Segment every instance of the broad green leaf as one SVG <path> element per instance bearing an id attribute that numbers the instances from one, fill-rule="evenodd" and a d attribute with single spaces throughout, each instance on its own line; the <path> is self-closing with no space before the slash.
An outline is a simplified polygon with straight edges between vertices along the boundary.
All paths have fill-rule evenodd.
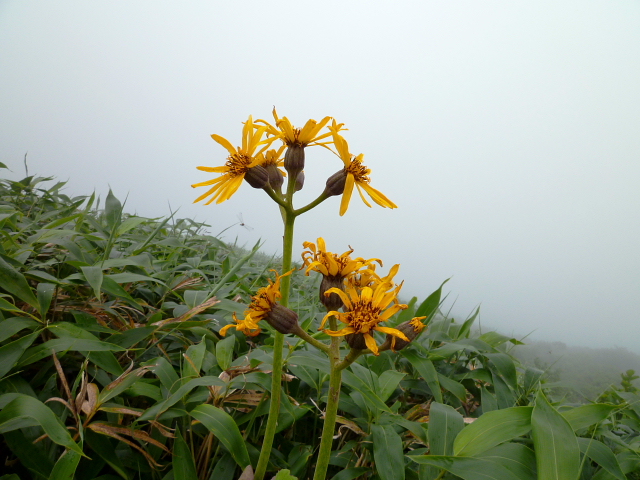
<path id="1" fill-rule="evenodd" d="M 206 376 L 193 379 L 181 386 L 168 398 L 162 402 L 157 404 L 146 410 L 144 414 L 138 419 L 140 421 L 153 419 L 180 401 L 193 389 L 200 386 L 226 386 L 224 381 L 217 377 L 210 376 Z"/>
<path id="2" fill-rule="evenodd" d="M 113 274 L 109 275 L 105 275 L 105 278 L 109 278 L 119 284 L 131 283 L 138 282 L 153 282 L 162 285 L 166 285 L 163 281 L 149 276 L 137 274 L 129 272 L 125 272 L 121 273 Z"/>
<path id="3" fill-rule="evenodd" d="M 13 304 L 3 298 L 0 297 L 0 310 L 7 311 L 15 313 L 25 314 L 25 312 Z M 3 334 L 4 336 L 4 331 Z"/>
<path id="4" fill-rule="evenodd" d="M 228 453 L 224 453 L 222 456 L 217 459 L 209 480 L 235 480 L 236 478 L 234 474 L 236 467 L 236 463 L 232 456 Z"/>
<path id="5" fill-rule="evenodd" d="M 97 433 L 89 429 L 85 429 L 85 439 L 87 443 L 95 453 L 101 457 L 113 470 L 125 480 L 129 480 L 126 468 L 124 466 L 121 460 L 116 453 L 114 444 L 109 437 Z M 93 454 L 88 455 L 93 456 Z"/>
<path id="6" fill-rule="evenodd" d="M 71 480 L 74 478 L 77 467 L 81 457 L 81 455 L 74 451 L 66 449 L 56 463 L 49 477 L 49 480 Z"/>
<path id="7" fill-rule="evenodd" d="M 121 375 L 103 389 L 98 395 L 97 403 L 100 405 L 117 396 L 137 382 L 141 379 L 148 369 L 145 366 L 140 368 L 126 372 Z"/>
<path id="8" fill-rule="evenodd" d="M 234 335 L 229 335 L 229 336 L 221 340 L 216 343 L 216 359 L 221 369 L 225 372 L 231 365 L 233 352 L 235 344 L 236 338 Z"/>
<path id="9" fill-rule="evenodd" d="M 141 224 L 149 220 L 149 219 L 141 217 L 137 217 L 133 216 L 134 217 L 129 217 L 122 222 L 119 226 L 116 231 L 116 235 L 119 236 L 127 232 Z"/>
<path id="10" fill-rule="evenodd" d="M 182 376 L 184 380 L 188 377 L 199 377 L 206 349 L 206 343 L 204 335 L 199 344 L 189 346 L 184 356 L 183 371 Z"/>
<path id="11" fill-rule="evenodd" d="M 432 454 L 437 455 L 452 455 L 454 440 L 463 428 L 464 424 L 463 417 L 451 406 L 436 402 L 433 402 L 430 407 L 428 435 L 428 439 Z"/>
<path id="12" fill-rule="evenodd" d="M 416 317 L 425 316 L 428 318 L 423 322 L 427 326 L 430 322 L 439 305 L 441 300 L 442 288 L 449 280 L 448 278 L 441 284 L 439 288 L 428 296 L 420 305 L 417 309 L 415 315 Z"/>
<path id="13" fill-rule="evenodd" d="M 82 455 L 82 451 L 79 447 L 72 439 L 66 428 L 55 414 L 44 404 L 35 398 L 21 394 L 5 394 L 0 396 L 0 403 L 5 405 L 0 414 L 0 433 L 6 432 L 22 428 L 26 426 L 41 426 L 52 441 Z M 5 399 L 12 399 L 6 404 L 4 403 Z"/>
<path id="14" fill-rule="evenodd" d="M 36 309 L 38 309 L 39 305 L 36 297 L 24 276 L 8 263 L 0 255 L 0 287 L 21 300 L 27 303 Z"/>
<path id="15" fill-rule="evenodd" d="M 455 438 L 453 451 L 454 455 L 469 456 L 474 456 L 517 437 L 527 434 L 531 429 L 531 416 L 533 407 L 513 407 L 508 409 L 492 411 L 483 414 L 472 423 L 464 428 Z"/>
<path id="16" fill-rule="evenodd" d="M 331 480 L 353 480 L 363 475 L 369 471 L 369 469 L 365 467 L 352 467 L 354 468 L 349 468 L 341 471 L 334 476 L 333 476 Z"/>
<path id="17" fill-rule="evenodd" d="M 373 453 L 375 462 L 376 470 L 382 480 L 405 480 L 403 449 L 402 441 L 400 437 L 390 425 L 374 425 L 371 426 L 373 442 Z"/>
<path id="18" fill-rule="evenodd" d="M 241 434 L 233 418 L 222 410 L 208 404 L 202 404 L 191 410 L 190 415 L 194 418 L 199 421 L 217 437 L 224 445 L 240 467 L 244 469 L 250 462 L 247 449 Z"/>
<path id="19" fill-rule="evenodd" d="M 174 480 L 198 480 L 195 464 L 192 453 L 184 439 L 179 429 L 177 429 L 174 443 L 172 459 L 173 473 Z"/>
<path id="20" fill-rule="evenodd" d="M 39 334 L 36 332 L 20 338 L 1 347 L 0 348 L 0 378 L 4 377 L 16 364 L 25 351 L 33 342 Z"/>
<path id="21" fill-rule="evenodd" d="M 588 438 L 578 438 L 578 444 L 582 453 L 599 465 L 617 479 L 620 480 L 627 480 L 612 450 L 603 443 L 597 440 Z"/>
<path id="22" fill-rule="evenodd" d="M 326 374 L 330 374 L 330 367 L 329 362 L 326 356 L 322 357 L 311 352 L 300 351 L 288 358 L 287 363 L 291 365 L 298 365 L 315 368 L 322 372 Z"/>
<path id="23" fill-rule="evenodd" d="M 532 435 L 535 449 L 538 475 L 538 480 L 572 480 L 577 479 L 580 472 L 580 452 L 576 437 L 569 423 L 549 403 L 540 389 L 536 397 L 536 401 L 531 418 L 532 428 Z"/>
<path id="24" fill-rule="evenodd" d="M 53 296 L 56 287 L 54 284 L 42 282 L 37 285 L 37 298 L 39 306 L 39 310 L 40 318 L 44 319 L 47 312 L 48 312 Z"/>
<path id="25" fill-rule="evenodd" d="M 426 382 L 430 389 L 436 401 L 437 402 L 442 403 L 443 399 L 440 384 L 438 378 L 438 373 L 435 368 L 432 361 L 429 360 L 418 355 L 415 351 L 405 349 L 400 352 L 411 364 L 418 372 Z"/>
<path id="26" fill-rule="evenodd" d="M 284 469 L 282 470 L 281 470 L 274 476 L 272 480 L 298 480 L 297 477 L 296 477 L 291 474 L 289 469 Z"/>
<path id="27" fill-rule="evenodd" d="M 477 307 L 473 315 L 464 322 L 461 327 L 459 332 L 456 336 L 455 340 L 466 339 L 469 335 L 471 327 L 479 314 L 480 307 Z"/>
<path id="28" fill-rule="evenodd" d="M 123 208 L 121 202 L 115 197 L 110 189 L 105 201 L 105 218 L 108 226 L 110 230 L 115 229 L 119 225 L 120 225 L 122 213 Z"/>
<path id="29" fill-rule="evenodd" d="M 9 448 L 25 467 L 32 471 L 34 478 L 40 478 L 47 479 L 54 465 L 52 461 L 43 448 L 42 444 L 33 444 L 33 439 L 29 440 L 20 429 L 3 433 L 4 440 Z"/>
<path id="30" fill-rule="evenodd" d="M 438 373 L 438 380 L 441 387 L 450 392 L 460 400 L 464 402 L 466 399 L 467 392 L 463 385 L 456 381 L 451 379 L 443 374 Z"/>
<path id="31" fill-rule="evenodd" d="M 104 276 L 102 270 L 101 266 L 84 266 L 80 267 L 85 279 L 89 284 L 92 288 L 96 299 L 100 300 L 101 296 L 101 290 Z"/>
<path id="32" fill-rule="evenodd" d="M 12 317 L 0 322 L 0 342 L 1 342 L 11 337 L 15 334 L 26 328 L 33 329 L 41 324 L 37 322 L 23 317 Z"/>
<path id="33" fill-rule="evenodd" d="M 617 407 L 613 405 L 601 404 L 587 404 L 589 405 L 584 405 L 560 412 L 563 417 L 568 421 L 574 431 L 582 429 L 605 420 Z"/>
<path id="34" fill-rule="evenodd" d="M 358 392 L 362 395 L 369 409 L 375 414 L 378 410 L 391 413 L 389 408 L 377 395 L 366 382 L 349 370 L 346 369 L 342 371 L 343 383 Z"/>
<path id="35" fill-rule="evenodd" d="M 53 339 L 37 346 L 29 348 L 23 355 L 19 362 L 18 366 L 25 366 L 51 355 L 52 351 L 56 353 L 69 350 L 84 352 L 94 352 L 121 351 L 125 350 L 124 348 L 101 341 L 80 339 L 68 337 L 64 338 Z"/>
<path id="36" fill-rule="evenodd" d="M 148 366 L 148 369 L 156 375 L 164 388 L 165 388 L 170 392 L 175 392 L 180 386 L 180 378 L 166 358 L 162 357 L 158 357 L 144 364 Z"/>
<path id="37" fill-rule="evenodd" d="M 517 388 L 517 380 L 514 359 L 508 355 L 503 353 L 489 353 L 484 356 L 489 359 L 489 364 L 490 370 L 494 368 L 505 381 L 509 387 L 513 389 Z"/>
<path id="38" fill-rule="evenodd" d="M 516 477 L 522 480 L 536 480 L 536 462 L 535 453 L 526 445 L 519 443 L 504 443 L 480 454 L 476 457 L 492 461 L 506 468 L 516 475 Z"/>
<path id="39" fill-rule="evenodd" d="M 385 402 L 388 400 L 391 395 L 396 389 L 401 380 L 406 376 L 406 373 L 402 373 L 394 370 L 387 370 L 380 375 L 379 380 L 379 386 L 378 395 L 381 400 Z"/>
<path id="40" fill-rule="evenodd" d="M 111 278 L 104 275 L 101 288 L 104 292 L 108 294 L 122 299 L 138 310 L 142 310 L 141 306 L 137 302 L 130 294 Z"/>
<path id="41" fill-rule="evenodd" d="M 409 455 L 408 458 L 422 465 L 427 465 L 448 471 L 457 477 L 467 480 L 535 480 L 535 477 L 524 478 L 516 475 L 503 464 L 502 459 L 488 458 L 463 457 L 432 455 Z"/>

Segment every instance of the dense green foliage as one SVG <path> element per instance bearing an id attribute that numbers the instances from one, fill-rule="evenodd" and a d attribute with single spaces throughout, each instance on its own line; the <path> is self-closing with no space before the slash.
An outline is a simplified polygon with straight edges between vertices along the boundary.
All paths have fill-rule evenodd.
<path id="1" fill-rule="evenodd" d="M 224 339 L 217 332 L 231 320 L 231 312 L 243 312 L 251 295 L 271 278 L 270 268 L 278 268 L 278 260 L 231 246 L 204 232 L 206 226 L 187 219 L 150 219 L 124 214 L 122 204 L 111 192 L 100 209 L 94 196 L 70 198 L 61 193 L 62 183 L 46 188 L 47 178 L 28 177 L 18 182 L 3 180 L 0 184 L 0 420 L 7 478 L 62 479 L 236 479 L 249 464 L 255 465 L 268 411 L 273 342 L 269 325 L 261 335 L 249 338 L 232 330 Z M 336 480 L 367 478 L 386 480 L 452 478 L 479 479 L 489 472 L 495 479 L 640 478 L 640 396 L 633 386 L 609 390 L 598 402 L 577 407 L 557 402 L 563 397 L 551 388 L 540 369 L 522 366 L 508 351 L 519 341 L 494 332 L 473 334 L 474 316 L 458 324 L 439 311 L 441 287 L 391 320 L 396 325 L 414 316 L 426 315 L 429 329 L 400 353 L 385 351 L 378 356 L 363 356 L 344 372 L 330 473 Z M 270 469 L 281 478 L 308 478 L 313 472 L 327 390 L 328 362 L 313 346 L 287 335 L 284 354 L 286 378 Z M 317 279 L 295 272 L 290 307 L 297 311 L 303 329 L 323 339 L 317 328 L 325 312 L 317 304 Z"/>

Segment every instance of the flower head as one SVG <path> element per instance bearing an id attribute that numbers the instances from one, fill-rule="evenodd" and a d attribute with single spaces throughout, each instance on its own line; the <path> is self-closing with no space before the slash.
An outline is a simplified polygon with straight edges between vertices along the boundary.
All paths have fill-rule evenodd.
<path id="1" fill-rule="evenodd" d="M 234 312 L 232 315 L 233 319 L 236 323 L 234 324 L 229 324 L 221 328 L 219 332 L 222 337 L 226 336 L 227 331 L 231 328 L 235 328 L 239 331 L 242 331 L 245 335 L 250 336 L 256 336 L 261 333 L 260 327 L 257 323 L 257 320 L 253 319 L 250 314 L 246 314 L 244 320 L 239 320 Z"/>
<path id="2" fill-rule="evenodd" d="M 390 344 L 392 351 L 396 352 L 402 349 L 415 339 L 426 326 L 422 322 L 427 316 L 422 316 L 420 317 L 414 317 L 411 321 L 404 322 L 397 326 L 398 330 L 403 332 L 409 341 L 391 335 L 387 335 L 387 340 Z"/>
<path id="3" fill-rule="evenodd" d="M 405 341 L 409 341 L 405 334 L 397 329 L 380 326 L 380 323 L 386 321 L 397 312 L 407 308 L 407 305 L 394 302 L 399 292 L 401 286 L 389 291 L 389 284 L 381 283 L 374 289 L 366 286 L 359 291 L 353 288 L 348 288 L 346 293 L 336 288 L 329 289 L 324 295 L 332 293 L 338 294 L 344 303 L 345 312 L 329 311 L 320 326 L 321 331 L 328 318 L 333 315 L 340 321 L 348 325 L 344 328 L 336 331 L 325 329 L 324 332 L 331 336 L 341 336 L 354 334 L 363 336 L 365 344 L 375 355 L 379 354 L 377 344 L 373 336 L 373 331 L 377 331 L 397 337 Z"/>
<path id="4" fill-rule="evenodd" d="M 281 140 L 287 146 L 301 147 L 303 148 L 310 145 L 321 144 L 319 141 L 331 136 L 331 132 L 326 132 L 322 134 L 319 133 L 328 123 L 331 117 L 325 117 L 319 122 L 310 118 L 302 128 L 295 128 L 287 117 L 279 118 L 275 106 L 272 113 L 275 120 L 275 127 L 264 121 L 257 121 L 266 124 L 268 129 L 268 133 Z"/>
<path id="5" fill-rule="evenodd" d="M 275 139 L 273 138 L 262 139 L 268 127 L 264 126 L 256 128 L 250 115 L 243 128 L 242 146 L 237 148 L 224 138 L 213 133 L 212 138 L 230 152 L 225 165 L 220 167 L 208 167 L 200 166 L 196 168 L 201 171 L 220 173 L 220 177 L 207 181 L 193 184 L 192 187 L 210 186 L 210 189 L 194 201 L 194 204 L 210 196 L 212 197 L 204 204 L 208 205 L 213 202 L 220 203 L 230 198 L 237 190 L 250 169 L 260 165 L 265 159 L 263 153 Z M 260 145 L 264 145 L 260 150 L 256 151 Z"/>
<path id="6" fill-rule="evenodd" d="M 234 311 L 233 318 L 237 325 L 231 324 L 227 325 L 220 330 L 220 334 L 224 336 L 229 328 L 235 327 L 237 330 L 242 331 L 249 336 L 256 336 L 262 331 L 257 323 L 267 317 L 276 305 L 278 300 L 281 296 L 280 287 L 280 282 L 281 278 L 292 273 L 292 270 L 280 276 L 273 270 L 276 274 L 276 278 L 275 282 L 269 279 L 269 285 L 260 289 L 252 298 L 252 300 L 247 309 L 244 313 L 245 317 L 243 320 L 238 320 Z"/>
<path id="7" fill-rule="evenodd" d="M 346 177 L 340 208 L 340 216 L 344 215 L 348 208 L 353 190 L 354 185 L 356 186 L 363 202 L 369 207 L 371 206 L 364 196 L 363 189 L 374 202 L 383 207 L 397 208 L 397 206 L 383 194 L 369 185 L 370 181 L 369 176 L 371 170 L 362 164 L 364 154 L 360 154 L 356 157 L 349 152 L 349 147 L 347 142 L 343 137 L 339 135 L 339 126 L 333 125 L 329 127 L 333 136 L 333 142 L 337 151 L 338 155 L 344 163 L 344 168 L 341 173 Z"/>

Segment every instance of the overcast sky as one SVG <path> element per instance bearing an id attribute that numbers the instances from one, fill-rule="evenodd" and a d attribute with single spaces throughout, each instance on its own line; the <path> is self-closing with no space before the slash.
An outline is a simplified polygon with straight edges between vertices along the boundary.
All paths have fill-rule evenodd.
<path id="1" fill-rule="evenodd" d="M 189 186 L 213 177 L 195 167 L 224 165 L 226 151 L 209 137 L 215 132 L 239 146 L 242 124 L 249 117 L 270 119 L 273 105 L 296 125 L 329 115 L 350 128 L 344 134 L 354 154 L 365 153 L 364 163 L 372 170 L 370 183 L 397 204 L 399 209 L 367 208 L 356 195 L 345 217 L 339 217 L 337 196 L 297 220 L 295 256 L 300 256 L 302 242 L 324 237 L 330 250 L 341 253 L 351 245 L 358 256 L 383 258 L 386 267 L 400 262 L 405 296 L 425 297 L 449 276 L 447 308 L 462 319 L 481 304 L 481 325 L 510 334 L 586 346 L 623 347 L 640 352 L 640 2 L 610 0 L 383 2 L 347 1 L 302 2 L 142 1 L 0 1 L 0 161 L 11 167 L 13 179 L 24 177 L 23 156 L 28 152 L 29 173 L 69 180 L 66 194 L 106 194 L 110 185 L 119 199 L 128 197 L 126 210 L 147 217 L 163 216 L 179 208 L 179 216 L 207 222 L 214 234 L 237 222 L 239 212 L 252 232 L 236 225 L 224 232 L 223 239 L 251 246 L 261 237 L 266 253 L 280 252 L 282 229 L 278 210 L 265 193 L 245 185 L 222 205 L 191 204 L 201 192 Z M 340 160 L 317 148 L 308 150 L 305 187 L 295 199 L 300 207 L 320 194 L 327 176 L 341 168 Z"/>

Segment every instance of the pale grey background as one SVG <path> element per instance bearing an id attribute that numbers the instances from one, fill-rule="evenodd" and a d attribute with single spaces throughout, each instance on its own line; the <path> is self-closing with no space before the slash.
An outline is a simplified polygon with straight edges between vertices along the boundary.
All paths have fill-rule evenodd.
<path id="1" fill-rule="evenodd" d="M 239 145 L 242 124 L 249 114 L 270 119 L 273 104 L 296 125 L 331 114 L 351 130 L 345 134 L 354 154 L 365 152 L 365 164 L 373 170 L 371 183 L 399 205 L 398 209 L 367 208 L 355 196 L 345 217 L 339 217 L 337 197 L 299 219 L 295 244 L 323 236 L 331 250 L 341 252 L 353 245 L 358 256 L 382 258 L 387 266 L 400 262 L 405 296 L 423 297 L 452 275 L 446 289 L 455 314 L 463 318 L 481 303 L 481 325 L 511 333 L 587 346 L 622 346 L 640 353 L 639 155 L 640 151 L 640 1 L 401 1 L 247 2 L 187 1 L 0 1 L 0 160 L 12 168 L 11 179 L 24 177 L 23 156 L 28 151 L 29 172 L 68 180 L 68 195 L 90 194 L 94 189 L 104 197 L 110 186 L 121 200 L 128 195 L 127 210 L 148 217 L 166 215 L 170 204 L 180 215 L 209 223 L 214 234 L 235 223 L 240 212 L 253 232 L 236 225 L 224 233 L 224 239 L 251 246 L 262 237 L 267 252 L 280 252 L 279 212 L 264 193 L 244 185 L 230 201 L 206 207 L 190 204 L 199 193 L 189 185 L 212 177 L 195 169 L 196 165 L 222 166 L 227 152 L 209 137 L 214 132 Z M 297 203 L 314 198 L 341 162 L 316 148 L 308 152 L 307 183 Z"/>

